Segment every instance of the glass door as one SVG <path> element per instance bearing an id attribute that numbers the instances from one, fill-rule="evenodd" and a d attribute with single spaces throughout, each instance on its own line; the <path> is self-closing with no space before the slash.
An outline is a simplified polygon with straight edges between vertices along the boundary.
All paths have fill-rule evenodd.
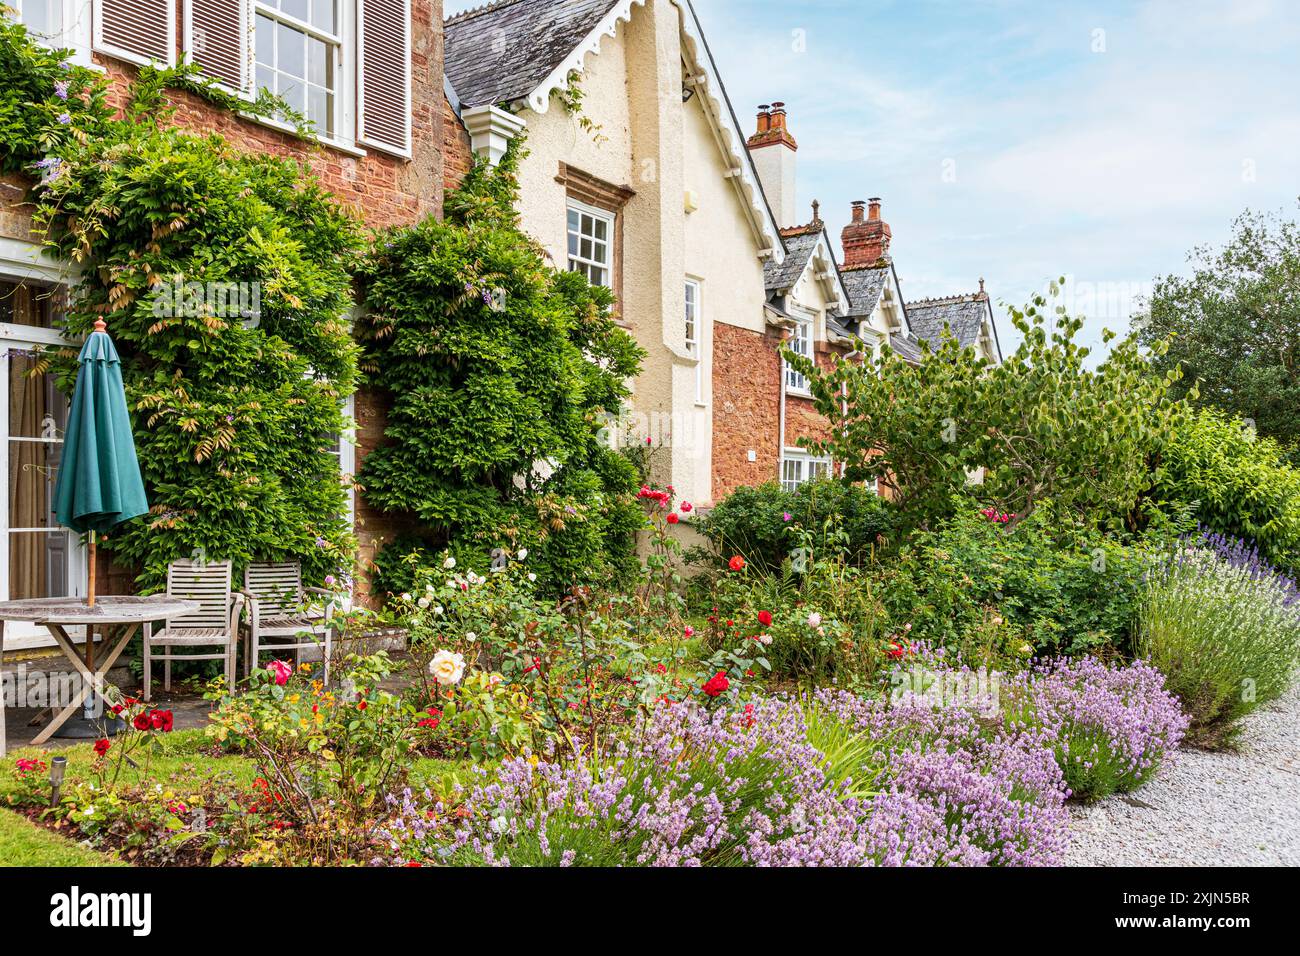
<path id="1" fill-rule="evenodd" d="M 0 523 L 0 599 L 11 600 L 78 595 L 85 589 L 79 536 L 59 526 L 54 516 L 54 488 L 61 459 L 69 406 L 67 397 L 56 388 L 53 374 L 43 370 L 40 349 L 61 343 L 53 327 L 55 290 L 0 280 L 0 378 L 4 385 L 0 408 L 0 484 L 3 495 Z M 42 628 L 10 625 L 15 641 L 5 646 L 50 642 Z"/>

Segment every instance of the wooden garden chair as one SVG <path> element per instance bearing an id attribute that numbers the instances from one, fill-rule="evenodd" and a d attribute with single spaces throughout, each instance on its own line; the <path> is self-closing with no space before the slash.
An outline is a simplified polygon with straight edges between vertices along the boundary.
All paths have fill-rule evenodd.
<path id="1" fill-rule="evenodd" d="M 262 651 L 282 652 L 293 651 L 295 667 L 299 666 L 302 649 L 322 648 L 325 683 L 328 687 L 332 640 L 332 591 L 302 585 L 301 566 L 298 562 L 251 562 L 245 570 L 243 595 L 249 606 L 248 642 L 245 659 L 245 677 L 260 665 Z"/>
<path id="2" fill-rule="evenodd" d="M 228 561 L 199 563 L 183 560 L 169 564 L 167 579 L 167 596 L 197 602 L 201 608 L 195 613 L 166 621 L 161 630 L 155 632 L 153 622 L 143 625 L 143 696 L 145 701 L 151 701 L 153 659 L 161 658 L 164 664 L 164 690 L 170 691 L 172 660 L 224 660 L 227 687 L 233 692 L 236 675 L 236 659 L 238 644 L 238 626 L 244 598 L 232 589 L 232 564 Z M 212 649 L 216 653 L 173 653 L 177 649 Z"/>

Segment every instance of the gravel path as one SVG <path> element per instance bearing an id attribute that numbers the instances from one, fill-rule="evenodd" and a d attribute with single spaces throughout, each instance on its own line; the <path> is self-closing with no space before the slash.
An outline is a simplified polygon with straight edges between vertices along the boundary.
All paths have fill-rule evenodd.
<path id="1" fill-rule="evenodd" d="M 1248 716 L 1239 752 L 1226 754 L 1184 749 L 1149 782 L 1132 794 L 1110 797 L 1093 805 L 1072 807 L 1071 845 L 1065 862 L 1077 866 L 1138 865 L 1156 866 L 1217 865 L 1300 865 L 1300 689 L 1298 685 L 1282 698 Z"/>

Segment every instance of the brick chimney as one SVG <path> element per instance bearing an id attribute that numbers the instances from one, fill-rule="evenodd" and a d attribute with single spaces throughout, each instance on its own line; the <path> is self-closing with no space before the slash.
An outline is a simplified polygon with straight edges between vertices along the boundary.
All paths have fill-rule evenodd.
<path id="1" fill-rule="evenodd" d="M 756 132 L 748 139 L 747 145 L 779 229 L 795 226 L 796 160 L 797 144 L 788 128 L 785 104 L 779 101 L 772 104 L 759 106 Z"/>
<path id="2" fill-rule="evenodd" d="M 879 198 L 873 198 L 866 202 L 858 201 L 852 202 L 852 221 L 842 232 L 843 267 L 847 269 L 873 267 L 883 258 L 888 256 L 892 234 L 890 227 L 880 216 L 881 202 Z"/>

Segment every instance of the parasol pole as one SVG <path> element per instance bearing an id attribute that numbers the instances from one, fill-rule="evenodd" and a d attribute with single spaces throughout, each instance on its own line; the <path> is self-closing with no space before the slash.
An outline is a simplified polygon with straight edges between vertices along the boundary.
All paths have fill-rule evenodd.
<path id="1" fill-rule="evenodd" d="M 96 567 L 96 533 L 93 529 L 89 534 L 88 592 L 87 607 L 94 607 L 95 601 Z"/>

